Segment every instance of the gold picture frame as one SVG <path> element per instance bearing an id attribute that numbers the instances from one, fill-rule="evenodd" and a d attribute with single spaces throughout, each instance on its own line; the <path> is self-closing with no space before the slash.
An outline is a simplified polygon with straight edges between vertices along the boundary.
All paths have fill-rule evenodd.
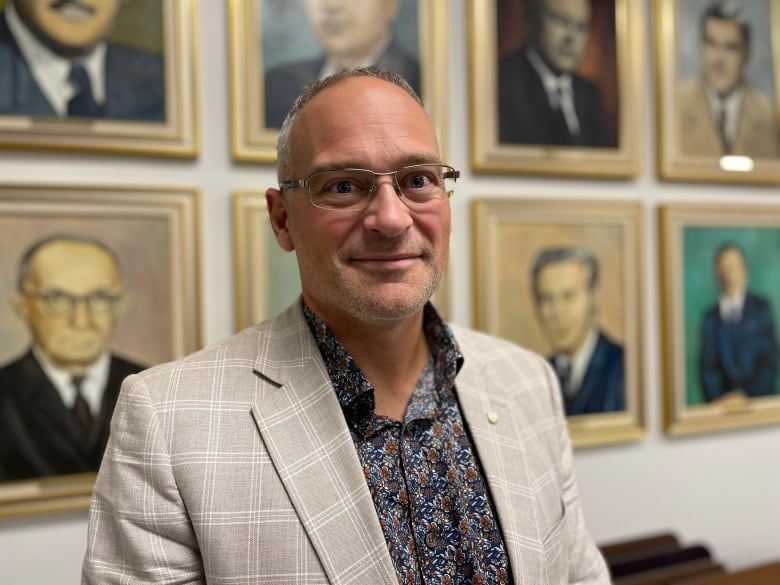
<path id="1" fill-rule="evenodd" d="M 297 298 L 301 291 L 300 279 L 295 255 L 284 251 L 278 246 L 269 221 L 264 191 L 254 189 L 236 190 L 232 195 L 234 240 L 235 326 L 239 330 L 272 317 L 282 311 Z M 448 279 L 446 275 L 432 299 L 439 313 L 446 318 L 448 314 Z"/>
<path id="2" fill-rule="evenodd" d="M 301 287 L 295 255 L 284 251 L 278 246 L 270 224 L 264 191 L 247 189 L 233 192 L 233 212 L 235 296 L 235 315 L 236 329 L 240 330 L 272 317 L 283 310 L 300 295 Z"/>
<path id="3" fill-rule="evenodd" d="M 527 0 L 474 0 L 469 3 L 470 53 L 470 93 L 471 161 L 475 172 L 489 172 L 596 177 L 630 177 L 639 173 L 641 157 L 643 86 L 641 59 L 643 45 L 642 4 L 631 0 L 601 0 L 591 3 L 590 27 L 584 55 L 571 77 L 574 112 L 581 118 L 566 129 L 552 130 L 560 124 L 549 123 L 552 119 L 564 121 L 562 110 L 552 109 L 539 76 L 528 57 L 530 44 L 526 43 L 524 28 Z"/>
<path id="4" fill-rule="evenodd" d="M 657 93 L 656 100 L 657 122 L 657 166 L 660 177 L 668 180 L 746 183 L 780 183 L 780 53 L 780 0 L 751 0 L 740 5 L 738 17 L 750 28 L 748 58 L 740 68 L 723 68 L 715 51 L 721 39 L 712 39 L 712 45 L 703 44 L 705 15 L 714 0 L 656 0 L 655 5 L 655 40 Z M 728 94 L 739 101 L 728 100 L 739 107 L 731 117 L 732 125 L 724 117 L 723 139 L 713 112 L 716 92 L 708 93 L 707 70 L 717 71 L 718 84 L 727 85 L 726 72 L 732 70 L 742 80 L 738 90 Z M 740 37 L 738 20 L 733 20 L 733 33 Z M 714 22 L 729 23 L 730 19 L 712 17 Z M 717 35 L 730 34 L 728 29 L 719 27 Z"/>
<path id="5" fill-rule="evenodd" d="M 0 90 L 0 148 L 14 148 L 101 152 L 178 157 L 195 157 L 199 148 L 196 46 L 196 4 L 194 0 L 137 0 L 121 4 L 106 41 L 104 76 L 105 94 L 101 114 L 94 116 L 87 114 L 71 117 L 67 116 L 67 100 L 60 106 L 51 105 L 58 99 L 45 95 L 19 49 L 17 40 L 8 26 L 0 27 L 0 50 L 14 57 L 0 61 L 0 76 L 16 79 L 10 86 Z M 2 71 L 2 67 L 14 68 L 16 74 Z M 0 12 L 7 1 L 0 0 Z M 132 79 L 143 80 L 133 85 Z M 66 109 L 58 114 L 58 106 Z"/>
<path id="6" fill-rule="evenodd" d="M 641 267 L 642 209 L 638 202 L 622 201 L 480 198 L 472 202 L 474 277 L 474 321 L 477 328 L 511 341 L 547 357 L 551 364 L 558 363 L 557 352 L 574 354 L 573 371 L 579 370 L 579 381 L 573 384 L 571 398 L 564 400 L 573 446 L 584 447 L 637 440 L 644 435 L 641 373 L 642 339 L 641 331 L 642 275 Z M 567 299 L 579 299 L 577 306 L 561 304 Z"/>
<path id="7" fill-rule="evenodd" d="M 53 236 L 84 238 L 107 247 L 117 263 L 123 284 L 121 312 L 106 350 L 111 361 L 107 386 L 102 391 L 100 421 L 110 419 L 107 395 L 116 396 L 120 379 L 130 366 L 118 364 L 130 362 L 134 371 L 183 356 L 201 348 L 199 220 L 199 194 L 193 189 L 139 187 L 12 185 L 0 185 L 0 306 L 0 379 L 5 380 L 0 408 L 2 447 L 0 451 L 0 517 L 84 508 L 88 505 L 95 474 L 81 469 L 81 463 L 71 465 L 79 473 L 43 473 L 28 475 L 30 469 L 71 469 L 65 455 L 44 456 L 37 450 L 36 465 L 8 446 L 23 436 L 28 447 L 43 436 L 22 420 L 46 422 L 47 438 L 76 452 L 77 437 L 70 432 L 69 410 L 41 366 L 32 367 L 35 351 L 27 322 L 16 309 L 20 292 L 18 275 L 24 252 Z M 22 392 L 36 392 L 35 410 Z M 38 447 L 48 453 L 65 452 Z"/>
<path id="8" fill-rule="evenodd" d="M 780 257 L 776 254 L 780 240 L 780 209 L 773 205 L 674 203 L 659 207 L 665 407 L 664 412 L 665 430 L 671 436 L 681 436 L 780 423 L 780 382 L 777 378 L 778 350 L 775 325 L 780 323 Z M 729 278 L 735 288 L 734 269 L 740 256 L 748 269 L 744 295 L 738 317 L 728 318 L 720 307 L 720 288 L 728 286 Z"/>
<path id="9" fill-rule="evenodd" d="M 267 88 L 264 74 L 276 64 L 290 66 L 286 59 L 297 57 L 302 62 L 317 58 L 317 48 L 300 0 L 272 3 L 268 0 L 229 0 L 232 152 L 235 160 L 275 163 L 278 131 L 283 115 L 300 89 L 299 83 L 287 83 L 291 77 L 298 78 L 298 74 L 285 74 L 285 83 L 273 84 L 280 89 L 274 94 L 270 84 Z M 417 37 L 407 41 L 405 47 L 417 52 L 412 56 L 418 60 L 420 95 L 435 123 L 440 145 L 445 149 L 448 142 L 449 103 L 447 25 L 446 4 L 435 0 L 401 0 L 396 35 L 409 35 L 409 31 L 418 30 Z M 279 95 L 282 87 L 289 95 L 284 98 L 283 104 L 271 109 L 270 100 L 266 100 L 266 89 L 269 96 Z M 271 33 L 284 36 L 277 43 L 270 37 Z M 270 51 L 276 47 L 283 47 L 284 53 Z M 267 122 L 270 117 L 277 118 L 271 125 Z M 268 55 L 262 50 L 267 41 Z"/>

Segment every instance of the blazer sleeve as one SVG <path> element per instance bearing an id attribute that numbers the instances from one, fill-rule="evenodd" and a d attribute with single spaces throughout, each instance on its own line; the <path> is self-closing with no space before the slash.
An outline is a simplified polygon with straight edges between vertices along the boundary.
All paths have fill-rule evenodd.
<path id="1" fill-rule="evenodd" d="M 567 524 L 569 548 L 569 561 L 568 584 L 573 585 L 610 585 L 610 576 L 604 560 L 587 529 L 579 496 L 573 463 L 573 456 L 567 424 L 563 414 L 562 395 L 550 363 L 544 362 L 549 392 L 556 423 L 561 456 L 559 460 L 558 469 L 559 478 L 562 488 L 564 510 Z"/>
<path id="2" fill-rule="evenodd" d="M 135 375 L 127 378 L 123 384 L 111 426 L 111 435 L 96 482 L 91 505 L 87 547 L 82 570 L 82 585 L 108 585 L 124 583 L 143 584 L 178 584 L 199 585 L 205 583 L 204 571 L 195 536 L 173 474 L 168 446 L 161 430 L 161 414 L 153 401 L 144 380 Z"/>

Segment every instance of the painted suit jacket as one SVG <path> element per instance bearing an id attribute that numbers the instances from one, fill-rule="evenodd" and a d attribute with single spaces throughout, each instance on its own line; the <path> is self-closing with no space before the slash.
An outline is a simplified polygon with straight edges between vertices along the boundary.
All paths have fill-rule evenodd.
<path id="1" fill-rule="evenodd" d="M 747 292 L 740 320 L 732 322 L 722 320 L 718 304 L 707 310 L 702 320 L 701 335 L 700 378 L 705 399 L 711 401 L 721 397 L 726 391 L 741 390 L 750 398 L 775 394 L 778 365 L 778 348 L 770 305 L 766 299 Z"/>
<path id="2" fill-rule="evenodd" d="M 105 58 L 106 99 L 101 118 L 138 121 L 165 121 L 165 77 L 162 57 L 148 52 L 108 43 Z M 56 113 L 35 80 L 9 28 L 4 14 L 0 12 L 0 115 L 13 115 L 55 117 Z"/>
<path id="3" fill-rule="evenodd" d="M 398 585 L 397 577 L 349 429 L 315 341 L 307 325 L 299 302 L 271 321 L 257 325 L 182 360 L 151 369 L 125 381 L 112 425 L 112 434 L 94 491 L 82 584 L 177 583 L 221 585 L 284 584 Z M 586 530 L 574 480 L 571 449 L 554 374 L 543 358 L 484 334 L 453 327 L 466 361 L 456 380 L 459 400 L 494 500 L 516 584 L 609 584 L 604 562 Z"/>
<path id="4" fill-rule="evenodd" d="M 316 59 L 280 65 L 269 71 L 265 77 L 265 106 L 266 126 L 272 128 L 280 128 L 288 112 L 295 100 L 300 94 L 306 84 L 318 78 L 326 63 L 325 56 Z M 400 74 L 419 95 L 421 90 L 420 79 L 420 66 L 418 61 L 406 52 L 397 41 L 393 40 L 374 65 L 381 70 L 391 71 Z"/>
<path id="5" fill-rule="evenodd" d="M 570 133 L 561 111 L 551 107 L 547 92 L 539 74 L 528 59 L 526 47 L 522 48 L 501 59 L 499 63 L 498 86 L 499 142 L 522 144 L 605 147 L 614 146 L 607 143 L 600 95 L 595 85 L 577 74 L 571 74 L 573 103 L 580 126 L 579 134 L 574 135 Z"/>
<path id="6" fill-rule="evenodd" d="M 677 145 L 682 155 L 719 158 L 725 154 L 723 145 L 702 80 L 697 77 L 680 82 L 677 90 L 675 106 L 677 111 L 676 132 Z M 774 112 L 774 107 L 767 96 L 745 83 L 735 140 L 731 150 L 732 154 L 749 156 L 755 158 L 775 159 L 780 152 L 780 138 Z"/>
<path id="7" fill-rule="evenodd" d="M 97 471 L 108 437 L 110 419 L 118 396 L 121 383 L 125 376 L 141 371 L 142 367 L 112 354 L 107 384 L 102 398 L 100 412 L 96 414 L 89 436 L 85 438 L 70 410 L 63 402 L 59 392 L 46 375 L 30 349 L 20 358 L 0 369 L 0 480 L 27 479 L 92 471 Z"/>

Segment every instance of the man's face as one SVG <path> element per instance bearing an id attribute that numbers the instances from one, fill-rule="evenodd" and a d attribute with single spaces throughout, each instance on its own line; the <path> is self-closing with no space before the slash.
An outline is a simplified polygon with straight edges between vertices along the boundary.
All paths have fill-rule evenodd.
<path id="1" fill-rule="evenodd" d="M 573 72 L 578 66 L 584 56 L 589 32 L 590 8 L 588 0 L 545 0 L 542 4 L 537 35 L 537 48 L 540 55 L 555 72 Z"/>
<path id="2" fill-rule="evenodd" d="M 747 271 L 744 260 L 740 252 L 735 249 L 729 248 L 721 253 L 716 262 L 716 274 L 721 291 L 725 296 L 732 297 L 740 294 L 744 291 L 747 281 Z"/>
<path id="3" fill-rule="evenodd" d="M 749 52 L 741 33 L 738 23 L 732 20 L 709 18 L 704 22 L 701 51 L 702 57 L 703 75 L 706 83 L 722 96 L 728 95 L 740 82 L 743 70 L 748 60 Z"/>
<path id="4" fill-rule="evenodd" d="M 110 255 L 93 245 L 79 242 L 56 241 L 41 248 L 32 259 L 30 274 L 23 284 L 23 294 L 20 299 L 20 309 L 29 326 L 34 340 L 54 365 L 76 372 L 82 371 L 94 362 L 107 347 L 119 313 L 117 306 L 107 311 L 100 310 L 97 302 L 91 309 L 86 300 L 78 300 L 71 310 L 60 314 L 52 309 L 45 299 L 29 295 L 70 295 L 74 297 L 97 295 L 119 297 L 122 291 L 119 273 Z"/>
<path id="5" fill-rule="evenodd" d="M 581 347 L 593 325 L 596 308 L 594 293 L 588 286 L 588 270 L 582 263 L 572 260 L 549 264 L 541 270 L 538 276 L 536 293 L 537 311 L 543 329 L 554 352 L 563 352 L 571 356 Z"/>
<path id="6" fill-rule="evenodd" d="M 112 25 L 121 0 L 13 0 L 19 16 L 41 41 L 57 53 L 70 57 L 87 53 L 106 36 Z"/>
<path id="7" fill-rule="evenodd" d="M 376 50 L 390 40 L 392 24 L 396 16 L 399 5 L 398 0 L 306 0 L 305 6 L 308 17 L 316 37 L 330 58 L 356 64 L 370 57 Z"/>
<path id="8" fill-rule="evenodd" d="M 376 323 L 404 319 L 417 313 L 439 284 L 447 262 L 450 231 L 450 205 L 446 198 L 434 200 L 413 212 L 395 192 L 392 177 L 378 177 L 376 193 L 363 211 L 341 211 L 316 208 L 311 204 L 305 187 L 283 194 L 274 188 L 267 191 L 267 200 L 277 240 L 285 250 L 296 250 L 305 302 L 330 325 L 355 321 Z M 424 110 L 402 89 L 379 79 L 363 77 L 349 79 L 323 91 L 304 107 L 292 130 L 291 141 L 299 146 L 293 157 L 291 179 L 303 178 L 315 171 L 353 167 L 389 172 L 410 164 L 426 162 L 441 163 L 434 129 Z"/>

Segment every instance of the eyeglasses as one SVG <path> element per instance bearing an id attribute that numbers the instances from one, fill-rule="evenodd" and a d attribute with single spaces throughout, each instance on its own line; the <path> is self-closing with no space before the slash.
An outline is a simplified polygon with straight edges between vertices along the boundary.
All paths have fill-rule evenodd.
<path id="1" fill-rule="evenodd" d="M 23 296 L 41 300 L 48 311 L 55 316 L 68 316 L 74 311 L 77 303 L 83 302 L 90 313 L 99 314 L 109 314 L 115 310 L 121 298 L 121 295 L 113 295 L 105 291 L 97 291 L 87 295 L 73 295 L 64 291 L 56 289 L 38 293 L 22 292 Z"/>
<path id="2" fill-rule="evenodd" d="M 394 189 L 410 208 L 417 209 L 437 200 L 444 200 L 452 195 L 454 184 L 460 173 L 451 166 L 436 164 L 417 164 L 403 167 L 391 172 L 379 173 L 366 169 L 348 168 L 316 172 L 303 179 L 287 180 L 280 183 L 280 190 L 293 189 L 297 187 L 308 188 L 311 203 L 316 207 L 329 210 L 356 211 L 366 208 L 377 190 L 376 177 L 381 176 L 392 176 L 394 181 Z"/>

